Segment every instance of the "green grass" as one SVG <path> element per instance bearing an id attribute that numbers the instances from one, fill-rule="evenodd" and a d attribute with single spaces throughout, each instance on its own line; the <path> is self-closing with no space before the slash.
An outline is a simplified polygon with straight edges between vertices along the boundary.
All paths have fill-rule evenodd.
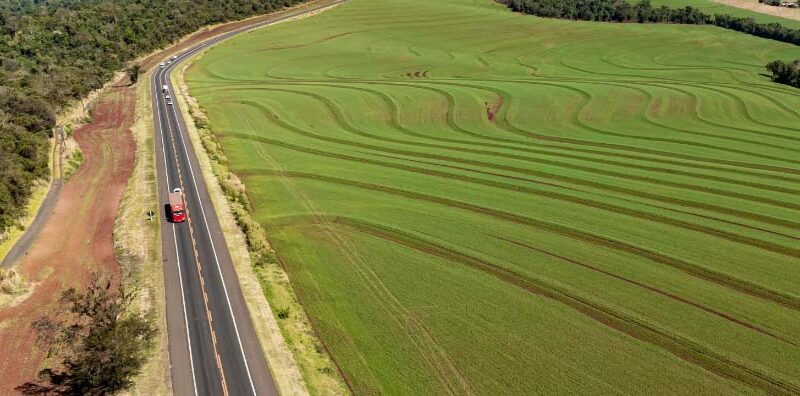
<path id="1" fill-rule="evenodd" d="M 205 109 L 234 172 L 244 181 L 256 218 L 265 228 L 321 338 L 357 394 L 609 394 L 613 393 L 704 394 L 800 392 L 800 243 L 800 145 L 800 91 L 768 81 L 762 66 L 772 59 L 798 57 L 798 47 L 707 26 L 601 24 L 553 20 L 514 14 L 487 0 L 355 0 L 317 17 L 248 33 L 210 50 L 186 75 L 190 90 Z M 489 121 L 486 105 L 498 115 Z"/>
<path id="2" fill-rule="evenodd" d="M 78 171 L 84 160 L 83 153 L 77 145 L 75 147 L 75 151 L 68 157 L 66 166 L 64 172 L 64 178 L 68 179 L 74 174 Z"/>

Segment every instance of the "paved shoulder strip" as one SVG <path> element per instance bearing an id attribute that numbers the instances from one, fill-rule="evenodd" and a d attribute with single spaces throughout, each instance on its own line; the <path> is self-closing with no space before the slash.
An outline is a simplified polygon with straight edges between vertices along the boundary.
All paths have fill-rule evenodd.
<path id="1" fill-rule="evenodd" d="M 171 95 L 174 91 L 169 76 L 181 62 L 214 44 L 240 33 L 331 7 L 345 1 L 335 1 L 307 9 L 294 11 L 216 36 L 175 56 L 152 75 L 151 89 L 156 137 L 158 188 L 161 202 L 168 202 L 167 196 L 178 187 L 182 194 L 187 222 L 169 223 L 169 206 L 165 204 L 162 225 L 162 244 L 164 253 L 165 290 L 167 297 L 167 323 L 174 394 L 217 395 L 277 395 L 278 391 L 250 319 L 226 243 L 204 179 L 201 174 L 196 175 L 194 170 L 200 167 L 192 145 L 188 144 L 184 119 Z"/>

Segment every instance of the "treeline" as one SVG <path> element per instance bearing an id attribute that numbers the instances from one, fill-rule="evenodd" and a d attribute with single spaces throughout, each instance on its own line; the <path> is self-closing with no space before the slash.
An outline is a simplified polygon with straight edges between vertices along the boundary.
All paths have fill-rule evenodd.
<path id="1" fill-rule="evenodd" d="M 270 12 L 304 1 L 302 0 L 72 0 L 16 0 L 12 2 L 0 2 L 0 235 L 20 217 L 28 200 L 33 181 L 47 174 L 47 140 L 55 123 L 55 113 L 72 100 L 79 98 L 100 87 L 128 62 L 136 57 L 167 46 L 179 38 L 204 26 Z"/>
<path id="2" fill-rule="evenodd" d="M 800 58 L 790 63 L 786 63 L 780 60 L 773 61 L 766 65 L 767 70 L 772 74 L 773 81 L 780 83 L 789 85 L 800 88 Z"/>
<path id="3" fill-rule="evenodd" d="M 544 17 L 578 20 L 610 22 L 645 23 L 672 23 L 685 24 L 712 25 L 745 33 L 764 38 L 800 45 L 800 29 L 791 29 L 777 23 L 762 24 L 756 22 L 751 18 L 734 17 L 727 14 L 707 14 L 698 9 L 688 6 L 681 8 L 672 8 L 665 6 L 653 7 L 649 0 L 643 0 L 635 4 L 622 0 L 500 0 L 514 11 Z"/>

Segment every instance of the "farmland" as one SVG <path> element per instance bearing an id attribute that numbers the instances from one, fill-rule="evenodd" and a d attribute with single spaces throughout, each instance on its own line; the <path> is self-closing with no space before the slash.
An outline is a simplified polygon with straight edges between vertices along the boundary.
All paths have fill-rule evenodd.
<path id="1" fill-rule="evenodd" d="M 588 394 L 637 393 L 670 394 L 800 393 L 800 203 L 800 90 L 770 82 L 763 67 L 769 60 L 798 58 L 798 47 L 708 26 L 630 25 L 552 20 L 516 14 L 488 0 L 354 0 L 322 15 L 244 34 L 208 51 L 187 73 L 186 83 L 205 111 L 234 172 L 244 181 L 255 218 L 264 226 L 324 344 L 356 394 Z"/>

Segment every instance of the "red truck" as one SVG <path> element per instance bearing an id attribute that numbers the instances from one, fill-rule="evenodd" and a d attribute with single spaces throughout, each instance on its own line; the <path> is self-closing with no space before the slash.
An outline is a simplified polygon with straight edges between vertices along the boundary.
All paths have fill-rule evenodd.
<path id="1" fill-rule="evenodd" d="M 176 223 L 184 222 L 186 219 L 185 211 L 184 202 L 181 190 L 177 187 L 173 192 L 169 194 L 169 210 L 170 218 L 171 222 Z"/>

